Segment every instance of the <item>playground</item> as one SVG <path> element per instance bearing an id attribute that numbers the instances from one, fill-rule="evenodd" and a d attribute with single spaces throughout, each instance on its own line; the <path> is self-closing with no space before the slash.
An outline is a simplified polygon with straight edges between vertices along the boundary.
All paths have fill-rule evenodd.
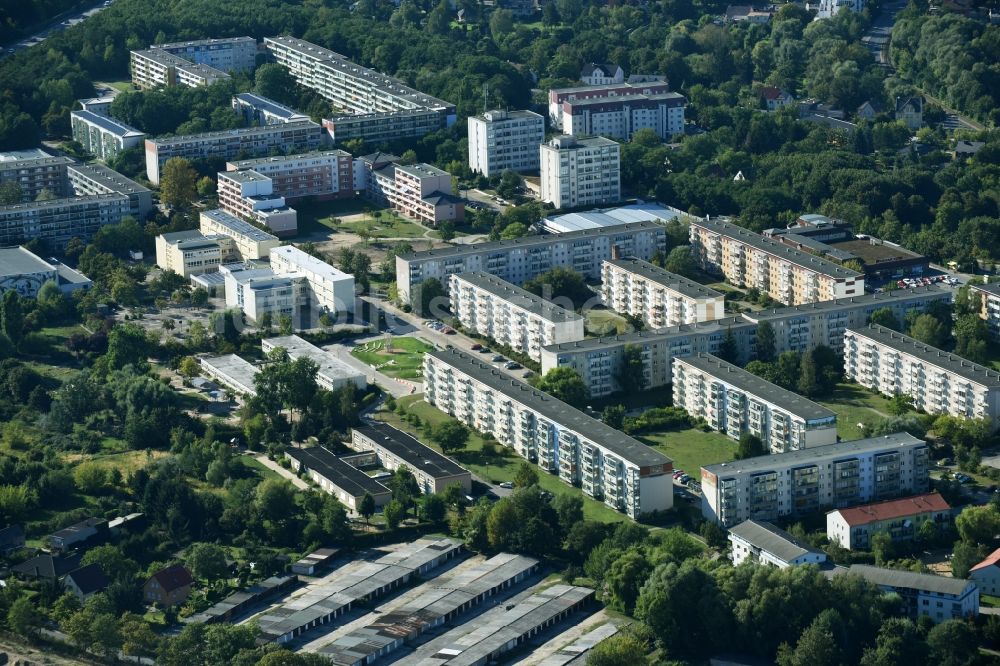
<path id="1" fill-rule="evenodd" d="M 403 379 L 422 379 L 423 354 L 433 349 L 431 345 L 412 337 L 395 337 L 388 334 L 385 338 L 369 341 L 355 348 L 351 353 L 355 357 L 380 372 L 391 377 Z"/>

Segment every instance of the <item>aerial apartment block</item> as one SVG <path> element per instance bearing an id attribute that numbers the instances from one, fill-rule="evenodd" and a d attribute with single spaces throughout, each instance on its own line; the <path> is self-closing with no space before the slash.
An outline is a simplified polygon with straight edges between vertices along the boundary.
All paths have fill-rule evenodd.
<path id="1" fill-rule="evenodd" d="M 305 472 L 321 489 L 334 497 L 353 514 L 358 514 L 362 500 L 366 494 L 372 496 L 376 508 L 381 508 L 392 499 L 392 493 L 386 486 L 354 466 L 323 446 L 314 446 L 305 448 L 292 447 L 286 450 L 285 457 L 290 461 L 292 469 L 298 472 Z"/>
<path id="2" fill-rule="evenodd" d="M 845 573 L 859 576 L 878 587 L 881 591 L 898 595 L 908 616 L 915 619 L 926 615 L 936 623 L 954 619 L 961 620 L 978 616 L 980 608 L 980 593 L 976 583 L 963 579 L 897 569 L 891 569 L 854 563 Z"/>
<path id="3" fill-rule="evenodd" d="M 650 129 L 663 140 L 670 140 L 674 135 L 684 134 L 686 98 L 678 93 L 669 92 L 651 95 L 626 95 L 613 97 L 567 100 L 562 103 L 562 130 L 565 134 L 575 136 L 588 136 L 597 135 L 627 141 L 640 129 Z"/>
<path id="4" fill-rule="evenodd" d="M 580 486 L 584 492 L 635 519 L 650 512 L 670 509 L 673 504 L 672 461 L 655 450 L 564 403 L 458 350 L 432 351 L 424 356 L 424 400 L 478 431 L 491 434 L 504 445 L 513 447 L 518 454 L 571 484 Z"/>
<path id="5" fill-rule="evenodd" d="M 123 151 L 143 143 L 146 134 L 117 121 L 107 116 L 84 110 L 71 111 L 70 118 L 73 137 L 84 149 L 99 159 L 106 161 L 112 159 Z"/>
<path id="6" fill-rule="evenodd" d="M 585 339 L 584 317 L 489 274 L 479 271 L 474 271 L 450 276 L 450 294 L 451 310 L 468 331 L 490 338 L 539 362 L 542 346 Z"/>
<path id="7" fill-rule="evenodd" d="M 745 561 L 785 568 L 807 564 L 824 564 L 827 560 L 826 553 L 800 540 L 789 533 L 766 521 L 748 520 L 729 528 L 730 556 L 735 567 Z"/>
<path id="8" fill-rule="evenodd" d="M 548 93 L 548 113 L 553 126 L 564 130 L 563 121 L 564 103 L 568 101 L 587 100 L 600 100 L 627 96 L 644 95 L 658 95 L 670 92 L 668 82 L 662 77 L 650 77 L 646 80 L 643 76 L 643 80 L 629 82 L 550 89 Z"/>
<path id="9" fill-rule="evenodd" d="M 166 271 L 171 271 L 184 278 L 196 275 L 215 272 L 224 264 L 238 260 L 232 240 L 227 236 L 219 234 L 205 234 L 196 229 L 158 235 L 155 241 L 157 266 Z"/>
<path id="10" fill-rule="evenodd" d="M 223 235 L 229 237 L 233 242 L 235 255 L 239 261 L 253 261 L 267 258 L 273 250 L 279 247 L 281 242 L 277 237 L 221 209 L 213 209 L 199 213 L 199 230 L 206 235 Z"/>
<path id="11" fill-rule="evenodd" d="M 158 48 L 130 51 L 130 66 L 133 84 L 139 88 L 148 89 L 159 87 L 168 87 L 178 85 L 190 87 L 199 87 L 208 86 L 230 78 L 229 74 L 208 65 L 195 63 Z"/>
<path id="12" fill-rule="evenodd" d="M 860 273 L 765 237 L 726 221 L 705 219 L 693 221 L 690 226 L 690 238 L 693 258 L 703 270 L 722 275 L 734 285 L 756 289 L 776 300 L 791 306 L 864 294 L 864 276 Z"/>
<path id="13" fill-rule="evenodd" d="M 516 285 L 520 285 L 538 275 L 558 266 L 572 269 L 580 273 L 587 279 L 596 280 L 601 277 L 602 262 L 613 257 L 613 251 L 620 256 L 633 256 L 643 259 L 649 259 L 666 249 L 666 231 L 663 226 L 651 221 L 621 224 L 553 235 L 536 235 L 507 240 L 449 247 L 396 256 L 396 278 L 400 298 L 409 302 L 414 287 L 424 280 L 434 278 L 443 281 L 452 274 L 473 271 L 483 271 Z"/>
<path id="14" fill-rule="evenodd" d="M 193 63 L 204 65 L 226 72 L 248 72 L 256 66 L 257 42 L 253 37 L 245 37 L 220 38 L 159 44 L 150 47 L 173 54 Z"/>
<path id="15" fill-rule="evenodd" d="M 837 443 L 836 414 L 829 409 L 763 379 L 741 368 L 709 354 L 700 353 L 685 357 L 675 358 L 673 362 L 673 405 L 684 408 L 693 418 L 702 418 L 713 428 L 735 439 L 748 432 L 760 438 L 769 451 L 775 454 Z"/>
<path id="16" fill-rule="evenodd" d="M 647 327 L 653 329 L 682 324 L 691 324 L 725 317 L 725 303 L 723 294 L 680 275 L 668 271 L 644 260 L 632 258 L 622 259 L 615 258 L 603 261 L 601 294 L 605 305 L 617 312 L 639 317 Z"/>
<path id="17" fill-rule="evenodd" d="M 539 147 L 545 140 L 545 120 L 540 114 L 524 110 L 491 110 L 480 115 L 468 117 L 468 144 L 470 169 L 487 177 L 499 175 L 506 170 L 518 172 L 539 170 Z"/>
<path id="18" fill-rule="evenodd" d="M 239 93 L 232 98 L 232 105 L 235 112 L 242 117 L 250 125 L 263 125 L 282 124 L 299 121 L 310 120 L 310 116 L 298 112 L 291 108 L 265 97 L 252 93 Z"/>
<path id="19" fill-rule="evenodd" d="M 903 321 L 907 311 L 923 312 L 933 302 L 950 299 L 949 292 L 936 286 L 930 286 L 857 296 L 778 309 L 757 311 L 723 319 L 548 346 L 542 350 L 542 371 L 546 372 L 554 367 L 567 366 L 574 368 L 588 385 L 592 396 L 602 396 L 621 389 L 615 380 L 621 368 L 624 347 L 632 345 L 641 348 L 646 371 L 646 389 L 671 383 L 671 357 L 701 352 L 716 354 L 727 334 L 732 331 L 742 361 L 749 361 L 756 353 L 756 335 L 758 326 L 763 322 L 769 323 L 775 332 L 775 352 L 808 350 L 820 345 L 826 345 L 841 353 L 844 347 L 844 334 L 849 326 L 867 324 L 873 312 L 885 308 L 893 312 L 899 321 Z"/>
<path id="20" fill-rule="evenodd" d="M 119 194 L 102 194 L 97 195 L 62 198 L 0 206 L 0 246 L 16 245 L 34 239 L 44 240 L 54 247 L 63 248 L 71 238 L 78 238 L 86 244 L 101 227 L 119 223 L 131 213 L 131 203 L 127 196 Z"/>
<path id="21" fill-rule="evenodd" d="M 540 182 L 541 200 L 552 204 L 557 208 L 568 208 L 582 206 L 593 206 L 615 203 L 621 200 L 620 166 L 620 144 L 603 137 L 578 138 L 562 135 L 540 146 Z"/>
<path id="22" fill-rule="evenodd" d="M 70 187 L 77 196 L 109 194 L 120 194 L 128 197 L 130 204 L 130 214 L 141 223 L 153 209 L 152 192 L 147 188 L 104 165 L 96 164 L 75 164 L 67 165 L 66 172 Z"/>
<path id="23" fill-rule="evenodd" d="M 376 422 L 369 422 L 364 425 L 352 427 L 352 438 L 346 444 L 352 449 L 359 452 L 370 451 L 376 453 L 380 466 L 393 472 L 404 465 L 413 473 L 422 492 L 427 494 L 434 493 L 443 493 L 450 485 L 458 485 L 462 490 L 464 495 L 471 493 L 471 473 L 446 456 L 420 442 L 409 434 L 387 424 Z"/>
<path id="24" fill-rule="evenodd" d="M 464 200 L 452 194 L 452 174 L 426 163 L 408 165 L 391 163 L 372 171 L 368 176 L 366 195 L 378 203 L 386 204 L 406 216 L 433 225 L 446 221 L 460 221 L 464 219 Z"/>
<path id="25" fill-rule="evenodd" d="M 277 274 L 293 273 L 304 275 L 309 284 L 310 306 L 314 313 L 349 313 L 355 310 L 355 283 L 354 276 L 344 272 L 292 245 L 273 248 L 270 252 L 270 268 Z"/>
<path id="26" fill-rule="evenodd" d="M 404 138 L 416 138 L 435 130 L 451 126 L 457 118 L 454 105 L 416 90 L 396 79 L 362 66 L 331 50 L 291 37 L 270 37 L 263 42 L 278 63 L 288 68 L 298 83 L 331 101 L 333 106 L 343 113 L 323 122 L 335 144 L 355 137 L 371 143 Z"/>
<path id="27" fill-rule="evenodd" d="M 295 335 L 269 338 L 262 340 L 262 349 L 265 354 L 280 346 L 287 352 L 290 359 L 309 358 L 318 366 L 317 381 L 320 388 L 331 391 L 347 386 L 353 386 L 359 390 L 364 390 L 367 385 L 367 380 L 364 374 L 327 352 Z"/>
<path id="28" fill-rule="evenodd" d="M 938 492 L 919 495 L 833 510 L 827 514 L 827 536 L 829 541 L 849 550 L 871 548 L 873 535 L 881 533 L 887 534 L 893 542 L 911 540 L 918 535 L 922 524 L 930 520 L 938 527 L 951 520 L 951 507 Z"/>
<path id="29" fill-rule="evenodd" d="M 219 172 L 217 176 L 217 195 L 220 207 L 225 211 L 239 218 L 251 220 L 266 227 L 278 237 L 288 237 L 297 234 L 297 212 L 286 205 L 285 199 L 273 192 L 273 180 L 252 170 Z"/>
<path id="30" fill-rule="evenodd" d="M 851 328 L 845 332 L 844 360 L 845 376 L 870 389 L 886 395 L 905 394 L 912 397 L 914 406 L 918 410 L 932 414 L 945 414 L 962 418 L 988 418 L 995 429 L 1000 423 L 1000 373 L 951 353 L 943 351 L 885 327 L 871 324 L 865 327 Z"/>
<path id="31" fill-rule="evenodd" d="M 705 466 L 701 471 L 703 518 L 729 527 L 749 519 L 773 521 L 788 516 L 800 516 L 828 508 L 847 507 L 877 500 L 927 492 L 929 485 L 929 453 L 926 443 L 904 432 L 890 435 L 852 441 Z"/>
<path id="32" fill-rule="evenodd" d="M 989 283 L 980 285 L 970 285 L 971 293 L 979 296 L 980 300 L 980 310 L 979 315 L 987 324 L 991 332 L 995 336 L 1000 336 L 1000 283 Z"/>
<path id="33" fill-rule="evenodd" d="M 245 128 L 145 140 L 147 178 L 154 184 L 159 184 L 160 172 L 165 162 L 172 157 L 183 157 L 191 160 L 214 157 L 229 161 L 241 155 L 262 156 L 274 151 L 289 153 L 316 150 L 324 143 L 322 127 L 310 121 L 297 121 L 284 124 Z"/>
<path id="34" fill-rule="evenodd" d="M 21 187 L 23 202 L 33 202 L 44 189 L 59 196 L 67 194 L 66 170 L 67 166 L 74 163 L 73 159 L 63 156 L 53 156 L 39 149 L 0 152 L 0 184 L 15 182 Z"/>
<path id="35" fill-rule="evenodd" d="M 320 200 L 354 197 L 354 160 L 349 153 L 339 150 L 327 150 L 281 156 L 274 156 L 227 162 L 226 171 L 252 171 L 272 180 L 272 194 L 282 196 L 289 204 L 305 198 Z"/>

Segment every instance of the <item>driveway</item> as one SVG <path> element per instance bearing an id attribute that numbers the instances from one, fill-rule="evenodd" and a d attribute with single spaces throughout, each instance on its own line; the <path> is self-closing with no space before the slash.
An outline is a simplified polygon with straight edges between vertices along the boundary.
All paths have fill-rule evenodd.
<path id="1" fill-rule="evenodd" d="M 105 9 L 103 0 L 85 10 L 62 14 L 55 17 L 44 27 L 40 29 L 30 36 L 21 39 L 13 43 L 3 44 L 3 50 L 0 54 L 0 58 L 10 55 L 10 51 L 19 51 L 43 43 L 51 33 L 57 30 L 75 25 Z"/>
<path id="2" fill-rule="evenodd" d="M 263 465 L 291 482 L 297 488 L 301 490 L 306 490 L 310 488 L 309 484 L 299 477 L 292 471 L 283 467 L 263 454 L 260 454 L 253 457 Z"/>

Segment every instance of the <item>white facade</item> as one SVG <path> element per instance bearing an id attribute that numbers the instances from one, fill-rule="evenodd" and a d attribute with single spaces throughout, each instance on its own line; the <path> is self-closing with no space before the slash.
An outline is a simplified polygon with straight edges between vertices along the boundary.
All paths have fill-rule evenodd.
<path id="1" fill-rule="evenodd" d="M 218 172 L 217 194 L 220 207 L 225 211 L 239 218 L 251 219 L 265 226 L 277 236 L 286 237 L 294 235 L 297 231 L 297 212 L 286 205 L 284 197 L 274 193 L 272 179 L 252 170 Z"/>
<path id="2" fill-rule="evenodd" d="M 207 64 L 195 63 L 159 48 L 152 48 L 130 52 L 130 66 L 133 84 L 141 88 L 152 88 L 179 85 L 190 87 L 208 86 L 230 78 L 228 74 Z"/>
<path id="3" fill-rule="evenodd" d="M 634 518 L 650 512 L 667 510 L 673 507 L 672 461 L 655 450 L 559 401 L 457 350 L 432 351 L 424 356 L 424 400 L 478 431 L 491 434 L 502 444 L 513 448 L 518 454 L 571 484 L 580 486 L 585 493 Z"/>
<path id="4" fill-rule="evenodd" d="M 970 571 L 968 578 L 976 584 L 982 593 L 995 596 L 1000 596 L 1000 548 L 992 553 L 985 559 L 973 567 Z"/>
<path id="5" fill-rule="evenodd" d="M 692 417 L 704 419 L 713 428 L 735 439 L 748 432 L 760 438 L 771 453 L 781 453 L 837 443 L 836 413 L 709 354 L 697 354 L 686 358 L 676 357 L 673 362 L 673 405 L 684 408 Z"/>
<path id="6" fill-rule="evenodd" d="M 980 591 L 974 582 L 932 574 L 918 573 L 906 570 L 888 569 L 867 565 L 855 564 L 848 569 L 847 573 L 860 576 L 869 582 L 878 586 L 882 591 L 899 594 L 904 610 L 911 618 L 928 617 L 936 623 L 954 619 L 974 618 L 979 615 L 980 601 Z"/>
<path id="7" fill-rule="evenodd" d="M 70 239 L 75 237 L 87 243 L 102 226 L 119 223 L 132 212 L 129 197 L 118 194 L 103 194 L 36 201 L 0 206 L 0 246 L 16 245 L 36 238 L 46 240 L 54 247 L 64 247 Z"/>
<path id="8" fill-rule="evenodd" d="M 118 122 L 106 116 L 85 110 L 72 111 L 70 115 L 73 138 L 83 146 L 84 150 L 105 161 L 113 158 L 121 152 L 134 146 L 142 144 L 146 135 L 142 132 Z"/>
<path id="9" fill-rule="evenodd" d="M 66 172 L 69 184 L 74 194 L 78 196 L 109 194 L 120 194 L 128 197 L 130 204 L 130 213 L 140 223 L 145 220 L 152 208 L 152 192 L 147 188 L 117 172 L 104 164 L 93 163 L 67 165 Z"/>
<path id="10" fill-rule="evenodd" d="M 924 442 L 904 432 L 884 436 L 706 466 L 701 469 L 703 517 L 727 527 L 748 520 L 775 520 L 781 517 L 808 514 L 825 508 L 850 506 L 874 500 L 927 491 L 929 480 L 928 448 Z"/>
<path id="11" fill-rule="evenodd" d="M 464 327 L 470 331 L 490 338 L 535 360 L 540 362 L 541 347 L 545 345 L 582 340 L 585 336 L 585 319 L 571 310 L 567 310 L 502 280 L 483 272 L 471 272 L 451 276 L 449 289 L 452 311 Z"/>
<path id="12" fill-rule="evenodd" d="M 232 239 L 235 252 L 240 260 L 245 261 L 258 260 L 268 257 L 271 251 L 280 246 L 280 239 L 258 228 L 251 224 L 220 209 L 214 209 L 200 213 L 199 218 L 201 232 L 206 235 L 223 235 Z"/>
<path id="13" fill-rule="evenodd" d="M 827 534 L 829 541 L 849 550 L 870 549 L 875 534 L 887 534 L 893 542 L 912 540 L 918 535 L 922 523 L 930 521 L 940 525 L 951 521 L 951 508 L 938 492 L 840 509 L 828 512 L 826 516 Z"/>
<path id="14" fill-rule="evenodd" d="M 500 174 L 507 169 L 518 172 L 539 170 L 539 147 L 545 140 L 545 122 L 543 116 L 530 111 L 491 110 L 481 115 L 468 117 L 468 144 L 470 169 L 487 177 Z"/>
<path id="15" fill-rule="evenodd" d="M 590 136 L 595 135 L 627 141 L 640 129 L 651 129 L 660 139 L 667 140 L 685 131 L 685 110 L 688 100 L 682 95 L 670 92 L 652 95 L 630 95 L 615 97 L 563 101 L 562 107 L 562 129 L 565 134 L 573 136 Z"/>
<path id="16" fill-rule="evenodd" d="M 570 136 L 560 136 L 540 146 L 540 165 L 541 201 L 552 203 L 557 208 L 592 206 L 615 203 L 621 200 L 620 176 L 620 145 L 612 140 L 599 137 L 577 139 Z"/>
<path id="17" fill-rule="evenodd" d="M 183 231 L 158 235 L 155 241 L 157 266 L 166 271 L 171 271 L 185 278 L 196 275 L 218 271 L 222 264 L 238 260 L 233 242 L 229 237 L 218 234 L 207 235 L 197 231 Z"/>
<path id="18" fill-rule="evenodd" d="M 819 0 L 817 13 L 815 20 L 831 18 L 837 15 L 841 10 L 846 8 L 849 12 L 860 13 L 864 7 L 864 0 Z"/>
<path id="19" fill-rule="evenodd" d="M 343 272 L 291 245 L 273 248 L 270 253 L 270 264 L 273 271 L 278 274 L 290 273 L 304 275 L 308 282 L 310 298 L 317 311 L 327 311 L 332 313 L 355 312 L 355 283 L 354 276 Z"/>
<path id="20" fill-rule="evenodd" d="M 582 68 L 581 75 L 581 80 L 584 85 L 593 86 L 620 84 L 625 81 L 625 73 L 621 67 L 612 63 L 601 64 L 589 63 Z"/>
<path id="21" fill-rule="evenodd" d="M 310 359 L 318 366 L 317 381 L 320 388 L 331 391 L 347 386 L 353 386 L 359 390 L 364 390 L 367 385 L 366 376 L 330 353 L 304 340 L 296 335 L 267 338 L 262 341 L 262 350 L 267 353 L 278 347 L 283 348 L 292 360 L 305 357 Z"/>
<path id="22" fill-rule="evenodd" d="M 915 409 L 932 414 L 946 414 L 962 418 L 987 418 L 996 429 L 1000 416 L 1000 373 L 950 353 L 943 351 L 881 326 L 869 325 L 865 327 L 848 329 L 845 333 L 844 364 L 846 377 L 870 389 L 886 395 L 905 394 L 912 397 Z"/>
<path id="23" fill-rule="evenodd" d="M 158 44 L 154 48 L 165 51 L 194 63 L 208 66 L 221 71 L 236 71 L 243 72 L 252 70 L 255 65 L 257 50 L 257 43 L 253 37 L 218 38 L 193 41 Z"/>
<path id="24" fill-rule="evenodd" d="M 605 305 L 619 313 L 640 317 L 647 327 L 653 329 L 682 324 L 691 324 L 725 317 L 725 302 L 723 294 L 684 277 L 670 272 L 643 260 L 629 258 L 603 261 L 601 294 Z"/>
<path id="25" fill-rule="evenodd" d="M 221 265 L 218 271 L 224 275 L 227 308 L 239 308 L 251 323 L 259 323 L 265 314 L 269 314 L 276 325 L 282 315 L 292 318 L 293 327 L 303 328 L 303 322 L 299 321 L 301 314 L 308 304 L 308 283 L 304 275 L 298 274 L 275 275 L 270 269 L 248 269 L 240 265 Z"/>
<path id="26" fill-rule="evenodd" d="M 731 528 L 728 536 L 730 544 L 730 558 L 736 567 L 745 561 L 785 568 L 807 564 L 821 564 L 827 561 L 827 554 L 800 541 L 787 532 L 770 523 L 748 520 Z"/>

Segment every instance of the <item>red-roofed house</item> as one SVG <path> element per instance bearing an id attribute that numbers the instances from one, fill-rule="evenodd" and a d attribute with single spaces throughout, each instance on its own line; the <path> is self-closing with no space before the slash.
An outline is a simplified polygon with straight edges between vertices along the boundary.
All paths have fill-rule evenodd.
<path id="1" fill-rule="evenodd" d="M 146 602 L 151 604 L 155 603 L 162 607 L 167 607 L 183 603 L 190 593 L 193 580 L 191 573 L 183 565 L 172 565 L 153 574 L 143 586 L 143 595 Z"/>
<path id="2" fill-rule="evenodd" d="M 780 109 L 794 102 L 794 97 L 787 92 L 773 86 L 764 86 L 760 88 L 760 96 L 764 101 L 768 111 L 772 111 Z"/>
<path id="3" fill-rule="evenodd" d="M 982 594 L 996 595 L 1000 595 L 1000 549 L 997 549 L 982 561 L 974 566 L 970 571 L 968 578 L 976 583 Z"/>
<path id="4" fill-rule="evenodd" d="M 913 538 L 925 521 L 944 522 L 950 517 L 951 508 L 938 492 L 925 494 L 835 510 L 827 513 L 827 537 L 848 550 L 869 548 L 872 535 L 881 532 L 888 533 L 894 542 Z"/>

